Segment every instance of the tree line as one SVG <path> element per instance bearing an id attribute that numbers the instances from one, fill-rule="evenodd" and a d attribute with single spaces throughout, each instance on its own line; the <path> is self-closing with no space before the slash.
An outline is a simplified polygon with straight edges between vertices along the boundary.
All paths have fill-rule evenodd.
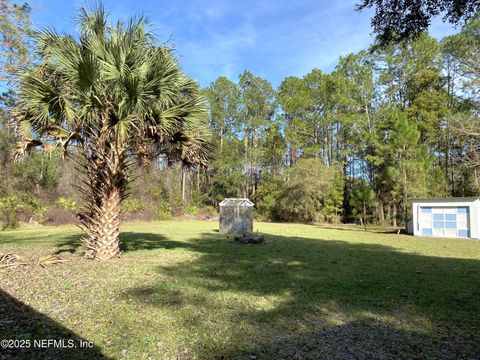
<path id="1" fill-rule="evenodd" d="M 385 46 L 373 46 L 367 50 L 341 57 L 335 69 L 328 74 L 316 68 L 303 77 L 289 76 L 276 89 L 266 80 L 245 70 L 235 82 L 221 76 L 204 90 L 209 104 L 211 124 L 217 146 L 208 179 L 210 198 L 217 202 L 226 196 L 240 196 L 252 198 L 256 204 L 258 214 L 267 219 L 290 221 L 329 221 L 358 222 L 373 221 L 396 226 L 410 217 L 411 198 L 478 195 L 480 175 L 478 165 L 478 106 L 480 22 L 476 16 L 458 33 L 438 41 L 425 33 L 415 39 Z"/>
<path id="2" fill-rule="evenodd" d="M 221 76 L 201 91 L 208 110 L 211 146 L 208 166 L 190 168 L 176 155 L 144 159 L 148 166 L 133 169 L 136 182 L 129 185 L 130 198 L 122 204 L 124 216 L 162 219 L 183 214 L 210 216 L 224 197 L 248 197 L 255 202 L 257 218 L 268 220 L 312 222 L 378 223 L 398 226 L 410 217 L 410 202 L 414 197 L 478 196 L 480 156 L 478 145 L 480 20 L 475 16 L 456 34 L 438 41 L 424 33 L 418 37 L 387 45 L 374 44 L 369 49 L 340 58 L 334 70 L 329 73 L 314 69 L 303 77 L 289 76 L 276 89 L 265 79 L 245 70 L 235 81 Z M 10 155 L 23 129 L 11 121 L 11 111 L 18 103 L 15 80 L 9 83 L 11 91 L 3 95 L 0 131 L 1 178 L 0 183 L 0 205 L 4 223 L 15 223 L 23 213 L 24 220 L 73 222 L 83 194 L 75 186 L 80 176 L 72 160 L 62 158 L 60 152 L 47 152 L 43 149 L 35 150 L 22 166 L 14 163 Z M 9 43 L 17 44 L 15 52 L 1 45 L 2 58 L 15 68 L 28 67 L 29 47 L 22 39 L 28 34 L 28 7 L 13 8 L 17 23 L 10 27 Z M 15 79 L 15 74 L 6 70 L 3 79 Z"/>

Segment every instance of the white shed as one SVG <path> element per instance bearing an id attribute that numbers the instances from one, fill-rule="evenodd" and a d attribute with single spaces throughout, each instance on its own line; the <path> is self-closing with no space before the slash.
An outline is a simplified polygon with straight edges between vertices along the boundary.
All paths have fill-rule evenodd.
<path id="1" fill-rule="evenodd" d="M 480 200 L 476 197 L 466 197 L 464 198 L 414 199 L 413 201 L 413 235 L 420 236 L 446 237 L 453 238 L 471 238 L 480 239 Z"/>

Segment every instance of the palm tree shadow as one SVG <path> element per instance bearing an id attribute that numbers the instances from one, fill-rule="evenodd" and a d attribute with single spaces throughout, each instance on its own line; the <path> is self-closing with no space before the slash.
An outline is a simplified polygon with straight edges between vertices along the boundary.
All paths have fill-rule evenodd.
<path id="1" fill-rule="evenodd" d="M 126 252 L 142 250 L 168 249 L 172 249 L 180 245 L 179 243 L 167 239 L 165 236 L 157 234 L 151 233 L 127 232 L 122 232 L 120 235 L 120 246 L 122 251 Z"/>
<path id="2" fill-rule="evenodd" d="M 53 253 L 59 255 L 62 254 L 74 254 L 80 251 L 81 251 L 82 243 L 82 234 L 72 234 L 67 236 L 63 236 L 60 243 L 58 243 L 55 252 Z"/>
<path id="3" fill-rule="evenodd" d="M 151 250 L 163 248 L 166 249 L 171 249 L 177 247 L 179 244 L 173 241 L 171 241 L 162 235 L 150 233 L 126 232 L 122 232 L 120 235 L 120 247 L 123 252 L 128 252 L 140 250 Z M 75 234 L 63 237 L 61 242 L 57 246 L 57 248 L 54 253 L 57 254 L 74 254 L 82 251 L 82 234 Z"/>
<path id="4" fill-rule="evenodd" d="M 0 289 L 0 339 L 9 339 L 18 343 L 12 343 L 10 347 L 4 347 L 0 353 L 0 359 L 108 359 L 108 357 L 102 354 L 100 348 L 50 318 L 18 300 Z"/>

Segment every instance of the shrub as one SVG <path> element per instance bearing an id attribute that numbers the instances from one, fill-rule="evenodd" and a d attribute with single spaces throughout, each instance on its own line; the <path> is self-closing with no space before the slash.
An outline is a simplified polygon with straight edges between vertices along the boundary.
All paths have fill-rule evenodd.
<path id="1" fill-rule="evenodd" d="M 198 210 L 196 206 L 194 205 L 190 205 L 185 208 L 185 213 L 188 215 L 196 215 L 198 212 Z"/>
<path id="2" fill-rule="evenodd" d="M 344 181 L 340 171 L 336 170 L 334 175 L 332 181 L 329 185 L 327 193 L 324 202 L 323 206 L 323 210 L 324 216 L 326 221 L 331 222 L 337 223 L 341 214 L 343 210 L 343 202 L 344 198 L 343 194 L 344 188 Z"/>
<path id="3" fill-rule="evenodd" d="M 154 199 L 158 201 L 162 201 L 166 202 L 170 201 L 170 197 L 168 189 L 164 188 L 159 189 L 161 190 L 152 191 L 151 193 Z"/>
<path id="4" fill-rule="evenodd" d="M 20 201 L 17 197 L 13 196 L 8 196 L 0 199 L 0 216 L 2 223 L 3 221 L 2 230 L 10 228 L 11 229 L 17 228 L 19 223 L 19 212 L 23 207 Z"/>
<path id="5" fill-rule="evenodd" d="M 213 206 L 208 205 L 204 205 L 198 209 L 198 213 L 209 217 L 213 217 L 218 215 L 217 209 Z"/>
<path id="6" fill-rule="evenodd" d="M 145 208 L 144 204 L 140 200 L 135 198 L 130 198 L 132 199 L 127 199 L 123 202 L 122 207 L 124 212 L 131 214 L 142 212 L 143 212 Z"/>
<path id="7" fill-rule="evenodd" d="M 173 198 L 174 199 L 170 202 L 171 208 L 171 215 L 174 217 L 180 216 L 184 214 L 185 213 L 184 204 L 183 200 L 182 200 L 181 196 L 177 196 Z"/>
<path id="8" fill-rule="evenodd" d="M 262 220 L 273 220 L 278 218 L 275 207 L 278 200 L 282 192 L 283 180 L 279 177 L 266 177 L 260 181 L 254 200 L 256 207 L 255 216 Z"/>
<path id="9" fill-rule="evenodd" d="M 276 210 L 282 220 L 296 222 L 305 222 L 307 223 L 314 222 L 320 219 L 321 215 L 322 193 L 315 190 L 302 183 L 297 183 L 289 186 L 284 190 L 276 206 Z"/>
<path id="10" fill-rule="evenodd" d="M 288 180 L 279 196 L 275 210 L 281 219 L 286 221 L 313 222 L 319 220 L 322 216 L 322 210 L 325 198 L 330 185 L 333 181 L 334 169 L 327 168 L 320 159 L 300 159 L 293 167 L 288 170 Z"/>
<path id="11" fill-rule="evenodd" d="M 65 197 L 61 197 L 57 200 L 57 204 L 61 207 L 65 209 L 65 210 L 76 211 L 78 208 L 77 202 L 73 199 L 63 198 Z"/>
<path id="12" fill-rule="evenodd" d="M 31 211 L 32 215 L 31 219 L 37 222 L 41 223 L 45 222 L 46 219 L 45 214 L 47 212 L 48 208 L 47 206 L 43 206 L 42 202 L 38 199 L 34 198 L 30 198 L 27 202 L 27 204 Z"/>
<path id="13" fill-rule="evenodd" d="M 49 209 L 45 214 L 45 223 L 49 225 L 55 225 L 74 224 L 78 224 L 78 219 L 73 211 L 66 209 L 62 207 L 54 207 Z"/>
<path id="14" fill-rule="evenodd" d="M 172 214 L 172 209 L 170 205 L 166 202 L 162 202 L 159 206 L 156 211 L 156 215 L 159 220 L 166 220 L 171 218 Z"/>
<path id="15" fill-rule="evenodd" d="M 367 183 L 364 179 L 359 179 L 353 185 L 351 197 L 350 202 L 354 216 L 358 219 L 360 223 L 366 227 L 367 222 L 372 219 L 372 215 L 377 205 L 376 202 L 375 192 L 373 190 Z"/>
<path id="16" fill-rule="evenodd" d="M 199 207 L 207 201 L 208 197 L 208 195 L 207 194 L 203 194 L 197 191 L 193 191 L 190 196 L 190 200 L 189 202 L 191 206 Z"/>

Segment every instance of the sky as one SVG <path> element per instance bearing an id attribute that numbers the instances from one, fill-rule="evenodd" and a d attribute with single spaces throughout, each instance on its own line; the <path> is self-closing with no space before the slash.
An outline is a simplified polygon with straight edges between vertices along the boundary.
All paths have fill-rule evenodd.
<path id="1" fill-rule="evenodd" d="M 314 68 L 329 72 L 334 69 L 339 57 L 365 49 L 373 42 L 370 18 L 374 11 L 368 10 L 360 13 L 355 11 L 355 4 L 358 0 L 214 0 L 104 0 L 104 5 L 113 21 L 125 19 L 133 15 L 147 15 L 159 42 L 168 41 L 174 47 L 183 69 L 203 86 L 207 86 L 219 76 L 225 76 L 235 81 L 241 72 L 248 70 L 268 80 L 276 87 L 288 76 L 302 76 Z M 33 25 L 37 29 L 48 27 L 70 34 L 75 32 L 75 15 L 80 7 L 90 3 L 79 0 L 31 0 Z M 432 23 L 430 34 L 438 39 L 458 31 L 437 19 Z"/>

